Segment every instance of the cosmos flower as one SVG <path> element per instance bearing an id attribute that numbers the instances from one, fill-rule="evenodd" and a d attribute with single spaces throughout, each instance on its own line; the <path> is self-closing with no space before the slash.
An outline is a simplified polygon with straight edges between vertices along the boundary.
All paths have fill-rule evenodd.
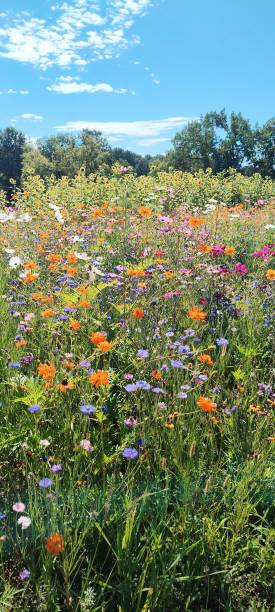
<path id="1" fill-rule="evenodd" d="M 24 530 L 28 528 L 31 524 L 31 518 L 26 516 L 22 516 L 18 519 L 17 523 L 21 526 L 22 530 Z"/>
<path id="2" fill-rule="evenodd" d="M 21 513 L 25 511 L 26 507 L 24 503 L 20 502 L 16 502 L 12 507 L 13 511 Z"/>

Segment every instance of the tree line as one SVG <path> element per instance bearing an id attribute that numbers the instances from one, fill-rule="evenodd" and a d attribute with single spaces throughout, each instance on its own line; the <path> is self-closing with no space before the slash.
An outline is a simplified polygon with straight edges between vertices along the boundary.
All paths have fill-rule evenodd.
<path id="1" fill-rule="evenodd" d="M 109 176 L 115 163 L 131 166 L 136 176 L 145 175 L 163 170 L 180 170 L 194 173 L 199 170 L 210 168 L 216 173 L 233 168 L 247 176 L 257 172 L 264 176 L 275 178 L 275 118 L 271 118 L 262 126 L 252 126 L 250 122 L 240 114 L 233 113 L 228 117 L 223 110 L 219 112 L 209 112 L 197 120 L 190 122 L 184 129 L 177 133 L 172 141 L 172 147 L 165 155 L 145 156 L 120 148 L 111 148 L 101 132 L 85 129 L 78 135 L 62 134 L 39 139 L 35 145 L 30 144 L 24 134 L 13 127 L 9 127 L 0 131 L 0 189 L 10 194 L 15 185 L 19 187 L 23 178 L 34 172 L 44 178 L 52 175 L 59 179 L 63 175 L 74 177 L 80 168 L 84 168 L 86 175 L 93 173 Z"/>

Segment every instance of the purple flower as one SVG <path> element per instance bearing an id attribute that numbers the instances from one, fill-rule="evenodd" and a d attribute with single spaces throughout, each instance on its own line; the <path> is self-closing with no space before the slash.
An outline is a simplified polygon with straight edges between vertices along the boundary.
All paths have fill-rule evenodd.
<path id="1" fill-rule="evenodd" d="M 124 388 L 127 392 L 132 393 L 130 392 L 135 392 L 137 389 L 138 388 L 135 383 L 131 383 L 133 384 L 127 384 Z"/>
<path id="2" fill-rule="evenodd" d="M 140 380 L 136 382 L 136 385 L 137 389 L 148 390 L 152 387 L 151 386 L 148 382 L 141 380 Z"/>
<path id="3" fill-rule="evenodd" d="M 28 407 L 29 412 L 33 414 L 37 413 L 41 411 L 41 406 L 37 405 L 32 405 Z"/>
<path id="4" fill-rule="evenodd" d="M 83 360 L 79 362 L 79 366 L 85 369 L 89 369 L 91 365 L 90 361 L 86 360 Z"/>
<path id="5" fill-rule="evenodd" d="M 95 406 L 94 406 L 90 404 L 84 404 L 86 405 L 81 405 L 80 410 L 83 414 L 89 415 L 95 412 L 96 409 Z"/>
<path id="6" fill-rule="evenodd" d="M 29 578 L 30 576 L 30 571 L 26 568 L 22 568 L 24 569 L 20 571 L 19 575 L 19 579 L 22 581 L 23 581 Z"/>
<path id="7" fill-rule="evenodd" d="M 53 473 L 57 473 L 62 471 L 62 465 L 60 464 L 54 464 L 53 466 L 52 464 L 51 470 Z"/>
<path id="8" fill-rule="evenodd" d="M 9 367 L 13 369 L 19 369 L 21 366 L 20 362 L 11 362 L 10 364 L 9 362 Z"/>
<path id="9" fill-rule="evenodd" d="M 228 340 L 222 337 L 217 339 L 216 340 L 216 344 L 219 346 L 227 346 L 228 344 Z"/>
<path id="10" fill-rule="evenodd" d="M 135 448 L 127 447 L 123 452 L 123 457 L 129 460 L 137 459 L 138 457 L 138 452 Z"/>
<path id="11" fill-rule="evenodd" d="M 138 422 L 137 419 L 136 419 L 132 416 L 129 417 L 124 420 L 124 424 L 128 427 L 132 427 L 136 426 Z"/>
<path id="12" fill-rule="evenodd" d="M 52 480 L 49 478 L 44 478 L 40 480 L 39 483 L 38 482 L 40 488 L 48 488 L 52 486 Z"/>
<path id="13" fill-rule="evenodd" d="M 148 350 L 144 349 L 139 349 L 137 353 L 137 357 L 143 358 L 147 358 L 149 355 L 149 354 Z"/>
<path id="14" fill-rule="evenodd" d="M 180 399 L 186 399 L 188 397 L 187 393 L 183 392 L 179 392 L 177 397 Z"/>
<path id="15" fill-rule="evenodd" d="M 134 378 L 133 374 L 129 373 L 125 373 L 124 375 L 124 379 L 127 380 L 132 380 Z"/>
<path id="16" fill-rule="evenodd" d="M 170 360 L 171 366 L 176 369 L 179 369 L 183 367 L 183 365 L 181 361 L 179 360 Z"/>

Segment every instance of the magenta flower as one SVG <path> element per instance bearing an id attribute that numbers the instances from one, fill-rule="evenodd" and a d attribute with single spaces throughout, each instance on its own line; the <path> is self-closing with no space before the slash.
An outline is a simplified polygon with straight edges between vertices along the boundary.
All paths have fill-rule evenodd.
<path id="1" fill-rule="evenodd" d="M 247 274 L 248 272 L 248 271 L 247 267 L 243 264 L 239 262 L 235 266 L 235 270 L 238 275 L 243 276 Z"/>

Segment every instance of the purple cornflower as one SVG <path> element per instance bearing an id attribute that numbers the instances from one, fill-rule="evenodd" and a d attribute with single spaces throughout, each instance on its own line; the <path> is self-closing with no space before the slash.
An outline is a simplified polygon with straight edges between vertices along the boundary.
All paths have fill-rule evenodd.
<path id="1" fill-rule="evenodd" d="M 141 380 L 135 382 L 137 389 L 149 390 L 151 387 L 151 386 L 148 382 Z"/>
<path id="2" fill-rule="evenodd" d="M 181 361 L 179 360 L 170 360 L 171 366 L 176 369 L 179 369 L 183 367 L 183 365 Z"/>
<path id="3" fill-rule="evenodd" d="M 19 369 L 21 366 L 20 362 L 11 362 L 10 364 L 9 362 L 9 367 L 13 369 Z"/>
<path id="4" fill-rule="evenodd" d="M 130 460 L 137 459 L 138 457 L 138 452 L 135 448 L 127 447 L 123 452 L 123 457 Z"/>
<path id="5" fill-rule="evenodd" d="M 226 338 L 220 337 L 222 338 L 217 338 L 216 340 L 216 344 L 219 346 L 227 346 L 228 344 L 228 340 Z"/>
<path id="6" fill-rule="evenodd" d="M 53 466 L 52 464 L 51 470 L 53 473 L 57 473 L 62 471 L 62 465 L 60 464 L 54 464 Z"/>
<path id="7" fill-rule="evenodd" d="M 49 478 L 44 478 L 40 480 L 39 483 L 38 482 L 40 488 L 48 488 L 52 486 L 52 480 Z"/>
<path id="8" fill-rule="evenodd" d="M 90 404 L 83 404 L 85 405 L 81 405 L 80 410 L 83 414 L 89 415 L 95 412 L 96 409 L 95 406 L 94 406 Z"/>
<path id="9" fill-rule="evenodd" d="M 36 405 L 32 405 L 28 407 L 29 412 L 33 414 L 38 413 L 41 411 L 41 407 L 42 406 L 34 404 Z"/>
<path id="10" fill-rule="evenodd" d="M 19 579 L 22 581 L 23 581 L 29 578 L 31 573 L 30 572 L 27 568 L 22 568 L 24 569 L 20 571 L 19 575 Z"/>
<path id="11" fill-rule="evenodd" d="M 91 365 L 90 361 L 86 360 L 83 360 L 79 362 L 79 366 L 86 369 L 89 369 Z"/>
<path id="12" fill-rule="evenodd" d="M 137 357 L 143 358 L 147 358 L 149 355 L 149 354 L 148 350 L 144 349 L 139 349 L 137 353 Z"/>
<path id="13" fill-rule="evenodd" d="M 132 393 L 130 392 L 135 392 L 138 388 L 136 384 L 134 383 L 130 384 L 127 384 L 124 388 L 127 392 Z"/>

